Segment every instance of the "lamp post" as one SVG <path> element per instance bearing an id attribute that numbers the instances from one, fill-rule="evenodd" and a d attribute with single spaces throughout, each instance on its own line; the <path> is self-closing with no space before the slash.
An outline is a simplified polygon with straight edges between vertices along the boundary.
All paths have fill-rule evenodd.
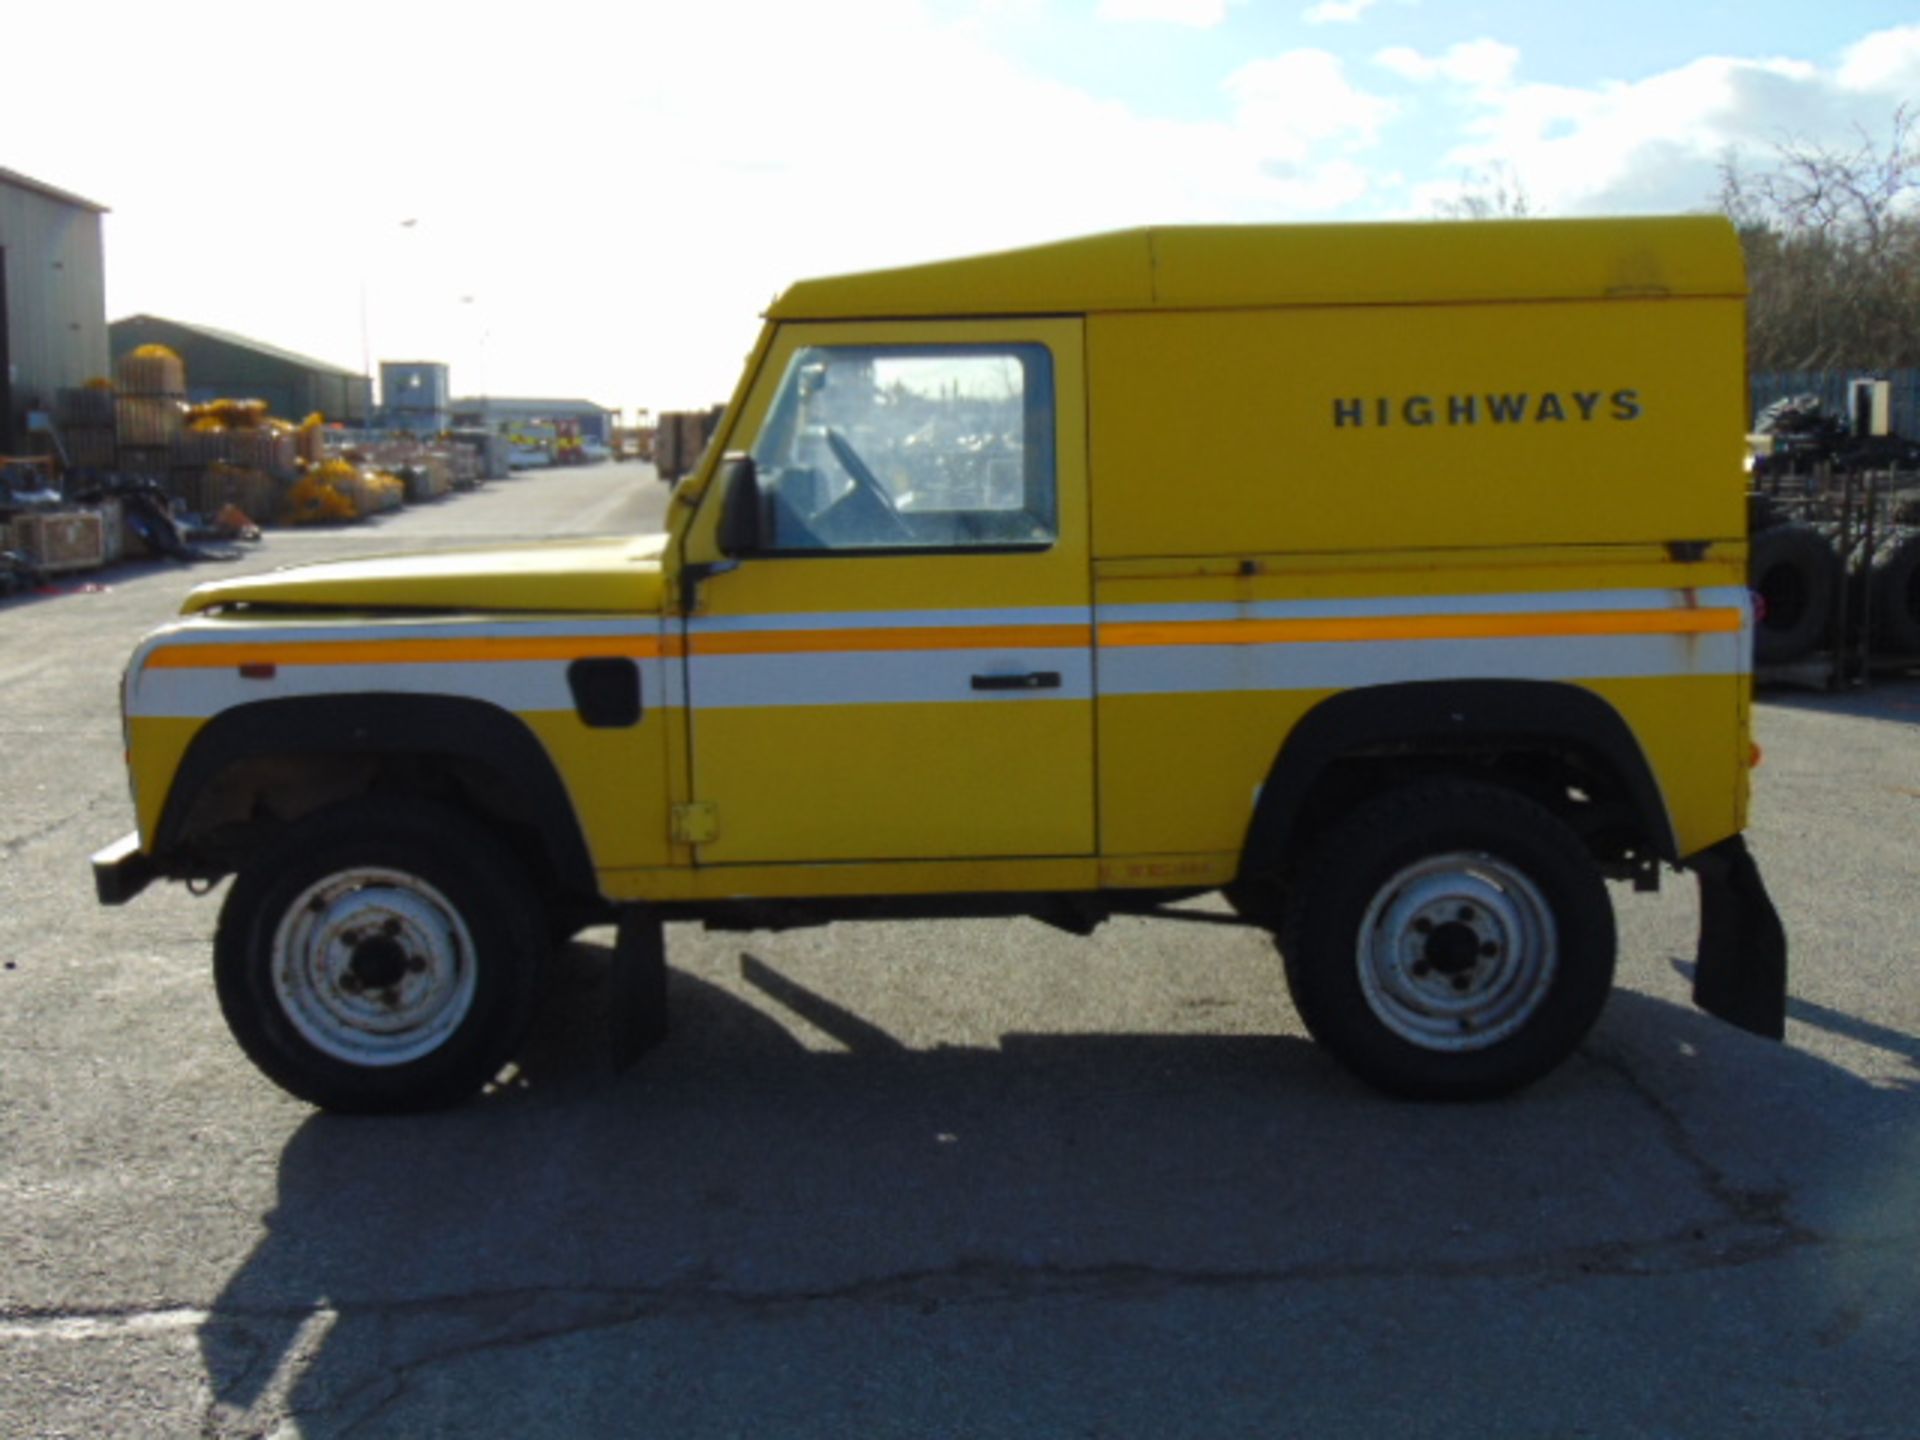
<path id="1" fill-rule="evenodd" d="M 381 256 L 363 253 L 360 281 L 360 322 L 362 345 L 363 375 L 365 379 L 368 411 L 366 426 L 372 429 L 375 387 L 371 356 L 372 352 L 369 319 L 369 275 L 373 265 Z M 417 216 L 396 221 L 394 229 L 413 230 L 419 224 Z M 384 229 L 373 231 L 374 249 L 379 250 L 379 238 L 390 233 Z"/>

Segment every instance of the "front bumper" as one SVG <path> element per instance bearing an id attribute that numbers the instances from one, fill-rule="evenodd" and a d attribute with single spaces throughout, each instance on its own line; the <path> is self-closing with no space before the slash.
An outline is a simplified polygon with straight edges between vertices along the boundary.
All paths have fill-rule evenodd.
<path id="1" fill-rule="evenodd" d="M 151 857 L 141 850 L 138 832 L 131 832 L 91 856 L 97 898 L 101 905 L 115 906 L 125 904 L 143 891 L 158 876 Z"/>

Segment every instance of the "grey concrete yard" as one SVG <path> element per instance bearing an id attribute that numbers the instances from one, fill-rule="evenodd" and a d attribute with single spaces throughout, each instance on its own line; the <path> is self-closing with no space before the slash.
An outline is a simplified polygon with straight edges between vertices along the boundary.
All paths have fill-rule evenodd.
<path id="1" fill-rule="evenodd" d="M 596 1025 L 610 931 L 575 943 L 512 1086 L 451 1113 L 380 1121 L 319 1116 L 259 1078 L 225 1034 L 209 977 L 216 900 L 160 886 L 121 911 L 94 905 L 86 857 L 130 827 L 115 691 L 129 647 L 200 579 L 297 560 L 555 533 L 656 528 L 666 492 L 639 465 L 528 475 L 350 530 L 278 533 L 234 564 L 124 566 L 0 608 L 0 1436 L 320 1436 L 1651 1436 L 1912 1437 L 1920 1417 L 1920 683 L 1764 701 L 1753 844 L 1793 940 L 1792 1015 L 1784 1047 L 1703 1018 L 1686 1003 L 1695 901 L 1682 878 L 1652 898 L 1620 891 L 1620 988 L 1577 1059 L 1517 1099 L 1454 1109 L 1395 1104 L 1358 1087 L 1303 1038 L 1268 942 L 1239 928 L 1121 920 L 1085 942 L 1025 921 L 855 926 L 747 937 L 670 929 L 675 1033 L 632 1071 L 613 1073 Z"/>

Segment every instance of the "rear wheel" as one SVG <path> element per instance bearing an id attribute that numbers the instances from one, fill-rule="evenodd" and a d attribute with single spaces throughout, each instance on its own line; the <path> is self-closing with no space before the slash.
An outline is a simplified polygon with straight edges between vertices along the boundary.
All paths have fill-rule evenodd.
<path id="1" fill-rule="evenodd" d="M 295 1096 L 332 1110 L 365 1112 L 425 1109 L 456 1102 L 487 1083 L 512 1054 L 530 1018 L 546 944 L 544 912 L 512 858 L 457 812 L 422 802 L 360 801 L 327 809 L 292 825 L 237 878 L 222 909 L 215 944 L 216 983 L 224 1015 L 237 1041 L 262 1072 Z"/>
<path id="2" fill-rule="evenodd" d="M 1595 1021 L 1611 986 L 1615 951 L 1613 915 L 1604 884 L 1577 835 L 1542 805 L 1497 786 L 1465 781 L 1433 781 L 1405 787 L 1367 803 L 1320 838 L 1294 892 L 1280 940 L 1290 991 L 1309 1032 L 1351 1070 L 1378 1088 L 1413 1098 L 1472 1099 L 1505 1093 L 1538 1079 L 1568 1055 Z"/>

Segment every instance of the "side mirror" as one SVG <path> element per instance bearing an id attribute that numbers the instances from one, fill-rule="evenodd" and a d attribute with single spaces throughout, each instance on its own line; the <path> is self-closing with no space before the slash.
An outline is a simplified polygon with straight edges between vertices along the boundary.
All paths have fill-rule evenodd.
<path id="1" fill-rule="evenodd" d="M 722 507 L 717 537 L 720 550 L 729 557 L 756 554 L 763 542 L 762 501 L 755 462 L 749 454 L 729 453 L 722 458 L 718 477 L 722 494 Z"/>

